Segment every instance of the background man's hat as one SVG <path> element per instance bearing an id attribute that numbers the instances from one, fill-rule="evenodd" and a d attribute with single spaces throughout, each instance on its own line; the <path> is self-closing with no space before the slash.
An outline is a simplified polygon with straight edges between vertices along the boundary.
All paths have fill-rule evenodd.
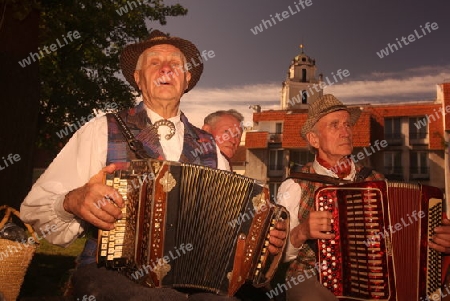
<path id="1" fill-rule="evenodd" d="M 190 64 L 189 70 L 186 70 L 185 65 L 181 71 L 189 71 L 191 74 L 191 79 L 189 82 L 188 87 L 185 91 L 185 93 L 192 89 L 196 84 L 200 78 L 203 71 L 203 63 L 201 59 L 200 53 L 196 46 L 190 41 L 176 37 L 170 37 L 169 35 L 165 34 L 158 30 L 153 30 L 150 34 L 148 39 L 144 41 L 126 46 L 122 52 L 120 58 L 120 66 L 125 79 L 139 92 L 139 88 L 134 78 L 134 73 L 139 56 L 147 49 L 153 46 L 161 44 L 169 44 L 175 46 L 183 53 L 186 58 L 186 62 Z"/>
<path id="2" fill-rule="evenodd" d="M 306 134 L 311 131 L 313 127 L 319 120 L 321 118 L 328 114 L 336 111 L 343 110 L 347 111 L 350 115 L 350 122 L 353 126 L 358 119 L 361 113 L 360 107 L 353 107 L 349 108 L 331 94 L 325 94 L 309 105 L 308 116 L 306 121 L 302 128 L 301 132 L 301 136 L 306 140 Z"/>

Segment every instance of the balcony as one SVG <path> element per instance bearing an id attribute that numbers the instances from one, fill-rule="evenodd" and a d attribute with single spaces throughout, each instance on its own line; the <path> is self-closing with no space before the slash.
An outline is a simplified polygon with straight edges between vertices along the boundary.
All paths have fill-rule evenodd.
<path id="1" fill-rule="evenodd" d="M 412 145 L 428 145 L 428 136 L 426 132 L 410 132 L 409 135 L 409 144 Z"/>
<path id="2" fill-rule="evenodd" d="M 386 178 L 386 179 L 390 180 L 399 181 L 403 181 L 404 177 L 403 176 L 403 167 L 401 166 L 385 166 L 384 169 L 384 174 Z"/>
<path id="3" fill-rule="evenodd" d="M 411 166 L 410 170 L 411 174 L 410 178 L 413 179 L 419 179 L 426 180 L 430 179 L 430 168 L 428 167 L 423 167 Z"/>
<path id="4" fill-rule="evenodd" d="M 403 144 L 404 136 L 404 135 L 399 132 L 397 133 L 386 133 L 384 134 L 384 138 L 387 142 L 389 146 L 396 146 L 401 145 Z"/>
<path id="5" fill-rule="evenodd" d="M 268 142 L 271 143 L 282 143 L 283 138 L 283 134 L 279 133 L 269 133 L 268 138 Z"/>

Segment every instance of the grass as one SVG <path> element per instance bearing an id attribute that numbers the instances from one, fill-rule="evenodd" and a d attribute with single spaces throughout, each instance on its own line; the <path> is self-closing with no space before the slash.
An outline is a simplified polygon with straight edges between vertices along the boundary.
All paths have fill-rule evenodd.
<path id="1" fill-rule="evenodd" d="M 48 300 L 46 299 L 30 299 L 30 297 L 39 297 L 62 296 L 71 271 L 75 266 L 75 259 L 82 252 L 86 238 L 78 238 L 73 244 L 66 248 L 55 246 L 43 240 L 40 241 L 40 244 L 28 268 L 20 293 L 19 300 Z"/>
<path id="2" fill-rule="evenodd" d="M 79 238 L 72 244 L 69 247 L 65 248 L 53 245 L 44 240 L 41 240 L 38 248 L 36 254 L 40 254 L 60 256 L 69 256 L 74 257 L 78 256 L 81 252 L 84 246 L 86 239 L 84 238 Z"/>

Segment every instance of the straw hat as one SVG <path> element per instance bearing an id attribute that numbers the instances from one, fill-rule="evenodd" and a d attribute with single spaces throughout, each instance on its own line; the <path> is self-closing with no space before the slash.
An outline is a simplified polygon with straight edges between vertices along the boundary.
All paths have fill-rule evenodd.
<path id="1" fill-rule="evenodd" d="M 358 119 L 361 113 L 360 107 L 352 107 L 350 108 L 345 105 L 334 96 L 331 94 L 325 94 L 309 105 L 308 116 L 306 121 L 302 128 L 301 132 L 301 136 L 306 140 L 306 134 L 311 131 L 313 127 L 319 120 L 321 118 L 328 114 L 336 111 L 343 110 L 347 111 L 350 115 L 350 122 L 353 126 Z"/>
<path id="2" fill-rule="evenodd" d="M 200 78 L 203 71 L 203 62 L 201 59 L 200 53 L 196 46 L 190 41 L 176 37 L 170 37 L 169 35 L 165 34 L 158 30 L 153 30 L 150 34 L 148 39 L 139 43 L 129 45 L 125 47 L 120 56 L 120 66 L 125 79 L 139 92 L 139 88 L 134 78 L 134 74 L 139 56 L 147 49 L 153 46 L 161 44 L 169 44 L 178 48 L 184 54 L 187 63 L 191 64 L 189 71 L 191 74 L 191 79 L 189 82 L 188 87 L 185 91 L 185 93 L 192 89 L 196 84 Z"/>

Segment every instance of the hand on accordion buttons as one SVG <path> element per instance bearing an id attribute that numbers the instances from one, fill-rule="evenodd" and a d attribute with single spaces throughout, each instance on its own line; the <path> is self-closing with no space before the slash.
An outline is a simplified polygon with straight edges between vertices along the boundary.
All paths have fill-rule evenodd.
<path id="1" fill-rule="evenodd" d="M 287 235 L 286 228 L 286 223 L 283 221 L 279 221 L 275 224 L 275 228 L 270 231 L 269 244 L 270 242 L 268 249 L 271 255 L 277 255 L 281 250 L 284 246 Z"/>
<path id="2" fill-rule="evenodd" d="M 331 223 L 332 216 L 330 212 L 326 211 L 311 211 L 308 217 L 302 222 L 291 230 L 291 242 L 294 247 L 299 247 L 309 239 L 332 239 L 336 236 L 329 232 L 332 230 Z"/>
<path id="3" fill-rule="evenodd" d="M 450 220 L 448 219 L 443 219 L 442 224 L 442 225 L 435 228 L 434 231 L 435 233 L 432 238 L 433 239 L 429 242 L 429 246 L 437 251 L 449 254 L 450 252 Z"/>
<path id="4" fill-rule="evenodd" d="M 63 205 L 65 210 L 103 230 L 109 230 L 114 229 L 114 224 L 116 220 L 122 218 L 122 213 L 120 208 L 124 207 L 124 202 L 120 194 L 114 188 L 104 184 L 104 177 L 106 173 L 112 173 L 116 168 L 114 164 L 112 164 L 105 167 L 95 175 L 83 186 L 70 191 L 65 197 Z"/>

